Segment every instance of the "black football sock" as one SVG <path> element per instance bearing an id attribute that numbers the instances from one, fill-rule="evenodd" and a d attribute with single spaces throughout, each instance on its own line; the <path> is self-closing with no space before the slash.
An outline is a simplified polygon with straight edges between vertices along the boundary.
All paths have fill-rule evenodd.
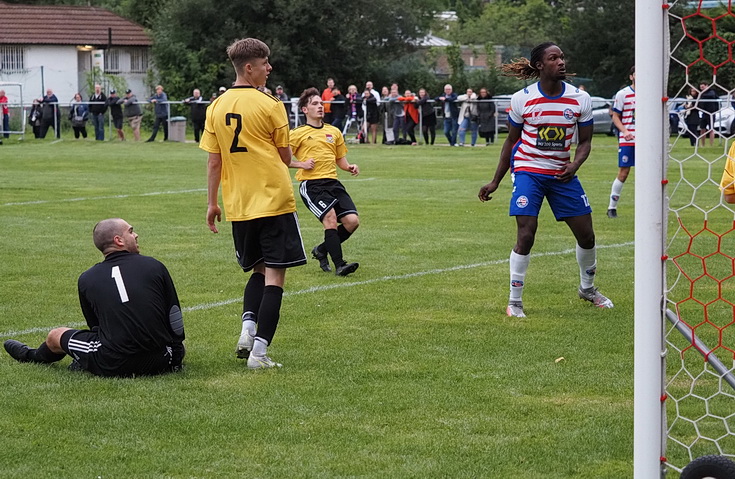
<path id="1" fill-rule="evenodd" d="M 329 254 L 336 268 L 337 267 L 341 266 L 344 262 L 342 255 L 342 251 L 340 237 L 337 229 L 327 229 L 324 233 L 325 240 L 324 243 Z"/>
<path id="2" fill-rule="evenodd" d="M 257 273 L 253 272 L 251 275 L 245 287 L 243 297 L 243 316 L 247 313 L 251 313 L 253 321 L 257 321 L 257 314 L 260 308 L 264 293 L 265 281 L 265 276 L 261 273 Z"/>
<path id="3" fill-rule="evenodd" d="M 280 318 L 280 310 L 282 302 L 283 290 L 280 286 L 269 285 L 264 287 L 263 297 L 258 314 L 258 326 L 256 338 L 261 338 L 267 341 L 267 344 L 271 344 Z"/>
<path id="4" fill-rule="evenodd" d="M 33 350 L 29 353 L 29 359 L 35 362 L 42 363 L 51 363 L 59 361 L 67 355 L 64 353 L 55 353 L 49 349 L 48 345 L 44 341 L 37 349 Z"/>
<path id="5" fill-rule="evenodd" d="M 337 229 L 339 237 L 341 243 L 343 243 L 348 239 L 349 239 L 353 232 L 349 232 L 346 227 L 343 226 L 345 225 L 340 224 Z"/>

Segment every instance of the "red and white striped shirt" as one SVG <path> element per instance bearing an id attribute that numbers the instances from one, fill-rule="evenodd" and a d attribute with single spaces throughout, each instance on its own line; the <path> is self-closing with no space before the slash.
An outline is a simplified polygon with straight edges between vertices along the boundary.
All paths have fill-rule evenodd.
<path id="1" fill-rule="evenodd" d="M 631 86 L 628 86 L 618 92 L 615 96 L 613 107 L 613 111 L 620 114 L 622 123 L 628 131 L 635 136 L 635 92 Z M 635 140 L 625 140 L 622 131 L 619 134 L 619 146 L 635 146 Z"/>
<path id="2" fill-rule="evenodd" d="M 515 93 L 511 99 L 511 110 L 508 115 L 511 125 L 522 128 L 520 143 L 513 158 L 513 171 L 554 175 L 570 162 L 570 151 L 571 141 L 578 126 L 593 125 L 593 116 L 590 97 L 587 93 L 564 81 L 561 95 L 553 97 L 547 96 L 541 90 L 538 82 Z"/>

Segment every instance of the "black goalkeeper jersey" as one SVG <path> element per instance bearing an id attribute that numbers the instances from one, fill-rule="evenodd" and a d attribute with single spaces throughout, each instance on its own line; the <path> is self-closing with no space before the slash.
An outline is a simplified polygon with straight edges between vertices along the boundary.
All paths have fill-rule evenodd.
<path id="1" fill-rule="evenodd" d="M 161 351 L 165 346 L 180 343 L 184 339 L 183 322 L 180 329 L 174 332 L 170 320 L 170 314 L 180 317 L 180 306 L 173 282 L 165 266 L 154 258 L 122 251 L 109 254 L 104 261 L 93 266 L 79 277 L 78 288 L 81 308 L 90 329 L 97 328 L 102 348 L 116 356 L 130 356 L 142 352 Z"/>

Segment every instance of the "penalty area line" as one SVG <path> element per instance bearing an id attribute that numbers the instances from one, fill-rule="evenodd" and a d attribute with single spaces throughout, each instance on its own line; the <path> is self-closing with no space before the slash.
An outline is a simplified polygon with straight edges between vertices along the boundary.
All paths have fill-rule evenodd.
<path id="1" fill-rule="evenodd" d="M 294 296 L 325 291 L 366 285 L 389 281 L 402 280 L 430 275 L 439 274 L 508 263 L 509 258 L 488 261 L 454 266 L 446 268 L 440 268 L 399 275 L 391 275 L 365 280 L 316 286 L 296 291 L 284 292 L 284 296 Z M 237 303 L 242 301 L 242 296 L 221 301 L 201 304 L 182 308 L 182 312 L 202 311 Z M 47 332 L 55 327 L 35 327 L 30 329 L 0 332 L 0 338 L 7 338 L 41 332 Z M 558 256 L 575 253 L 576 249 L 566 249 L 564 250 L 531 254 L 532 258 Z M 608 245 L 598 245 L 597 249 L 608 249 L 632 246 L 635 242 L 627 242 Z M 80 327 L 86 324 L 77 322 L 68 324 L 63 327 Z"/>

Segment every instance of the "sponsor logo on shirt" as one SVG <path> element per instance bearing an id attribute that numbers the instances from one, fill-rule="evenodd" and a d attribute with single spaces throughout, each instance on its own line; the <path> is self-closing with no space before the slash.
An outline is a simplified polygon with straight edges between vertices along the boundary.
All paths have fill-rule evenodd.
<path id="1" fill-rule="evenodd" d="M 536 141 L 536 147 L 541 150 L 560 151 L 565 151 L 566 127 L 562 126 L 542 125 L 538 127 L 538 133 Z"/>

